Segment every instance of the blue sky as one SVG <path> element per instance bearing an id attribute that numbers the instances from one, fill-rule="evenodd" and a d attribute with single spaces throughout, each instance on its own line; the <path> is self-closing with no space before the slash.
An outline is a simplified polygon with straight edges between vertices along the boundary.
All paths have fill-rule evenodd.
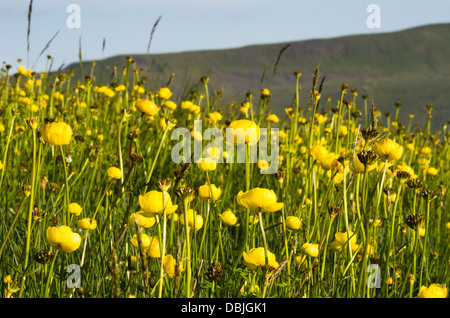
<path id="1" fill-rule="evenodd" d="M 164 53 L 241 47 L 254 44 L 275 43 L 358 34 L 385 33 L 422 25 L 440 23 L 450 23 L 450 1 L 444 0 L 340 0 L 317 0 L 313 1 L 293 0 L 93 0 L 34 0 L 31 24 L 29 60 L 27 64 L 27 17 L 29 0 L 0 0 L 0 60 L 17 67 L 17 58 L 23 59 L 23 64 L 40 71 L 44 68 L 47 54 L 54 58 L 54 68 L 78 61 L 79 40 L 81 39 L 83 60 L 96 60 L 120 54 L 133 54 L 146 53 L 151 30 L 158 17 L 162 16 L 152 41 L 150 53 Z M 369 28 L 366 22 L 371 13 L 366 10 L 370 4 L 377 4 L 380 9 L 380 28 Z M 70 4 L 77 4 L 80 9 L 80 28 L 69 28 L 66 21 L 73 12 L 65 12 Z M 41 58 L 37 59 L 40 53 L 53 35 L 60 31 Z M 105 38 L 105 51 L 101 50 Z"/>

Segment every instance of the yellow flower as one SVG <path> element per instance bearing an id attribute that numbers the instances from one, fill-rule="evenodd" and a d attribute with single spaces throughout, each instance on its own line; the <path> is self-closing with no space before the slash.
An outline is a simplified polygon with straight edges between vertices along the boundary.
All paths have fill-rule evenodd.
<path id="1" fill-rule="evenodd" d="M 307 242 L 302 245 L 301 250 L 302 253 L 307 255 L 311 257 L 317 257 L 319 253 L 318 244 L 314 244 L 310 243 Z"/>
<path id="2" fill-rule="evenodd" d="M 271 114 L 266 117 L 266 121 L 274 123 L 278 123 L 279 122 L 279 118 L 274 114 Z"/>
<path id="3" fill-rule="evenodd" d="M 197 165 L 200 170 L 207 172 L 216 170 L 216 161 L 212 159 L 214 158 L 208 157 L 204 158 L 200 158 L 197 162 Z"/>
<path id="4" fill-rule="evenodd" d="M 69 213 L 73 215 L 78 216 L 80 215 L 83 209 L 79 204 L 75 203 L 70 203 L 69 206 Z"/>
<path id="5" fill-rule="evenodd" d="M 231 226 L 235 225 L 237 221 L 237 217 L 235 215 L 232 211 L 226 211 L 220 214 L 219 213 L 219 218 L 227 225 Z"/>
<path id="6" fill-rule="evenodd" d="M 181 107 L 182 109 L 186 109 L 188 110 L 192 107 L 193 103 L 190 101 L 184 101 L 182 102 L 181 103 Z"/>
<path id="7" fill-rule="evenodd" d="M 183 266 L 181 262 L 178 264 L 178 268 L 176 262 L 172 255 L 168 254 L 169 255 L 164 256 L 163 261 L 163 268 L 165 273 L 171 278 L 175 276 L 175 272 L 177 272 L 178 276 L 183 270 Z M 177 270 L 174 269 L 177 267 Z"/>
<path id="8" fill-rule="evenodd" d="M 122 177 L 122 173 L 120 169 L 116 167 L 111 167 L 107 169 L 107 174 L 110 178 L 117 179 L 121 179 Z"/>
<path id="9" fill-rule="evenodd" d="M 321 165 L 324 170 L 328 170 L 333 169 L 338 170 L 342 170 L 342 166 L 337 159 L 339 156 L 333 153 L 329 153 L 325 155 L 320 162 Z"/>
<path id="10" fill-rule="evenodd" d="M 173 205 L 170 196 L 167 192 L 162 192 L 155 190 L 151 190 L 153 191 L 148 192 L 144 195 L 139 195 L 139 204 L 143 212 L 143 216 L 148 217 L 154 214 L 162 214 L 165 208 L 166 214 L 170 214 L 176 211 L 179 205 Z"/>
<path id="11" fill-rule="evenodd" d="M 196 213 L 193 209 L 189 209 L 187 212 L 187 219 L 189 227 L 192 229 L 194 225 L 194 213 L 195 215 L 195 231 L 197 231 L 201 229 L 203 225 L 203 217 L 199 214 Z M 185 224 L 185 215 L 184 213 L 180 216 L 180 220 L 183 225 Z"/>
<path id="12" fill-rule="evenodd" d="M 128 222 L 128 225 L 134 228 L 135 227 L 139 226 L 144 228 L 148 228 L 152 227 L 155 223 L 156 219 L 153 215 L 148 217 L 144 216 L 142 211 L 139 212 L 130 214 Z"/>
<path id="13" fill-rule="evenodd" d="M 89 218 L 83 218 L 77 222 L 77 225 L 78 229 L 84 230 L 88 230 L 88 229 L 92 230 L 96 228 L 97 227 L 97 223 L 96 220 L 93 220 Z"/>
<path id="14" fill-rule="evenodd" d="M 135 234 L 130 240 L 133 246 L 138 247 L 140 246 L 142 252 L 144 253 L 148 253 L 149 256 L 153 258 L 158 258 L 161 256 L 160 251 L 160 245 L 158 239 L 147 235 L 147 234 L 143 233 L 139 233 L 138 235 Z M 138 239 L 138 237 L 141 241 L 140 243 Z"/>
<path id="15" fill-rule="evenodd" d="M 263 273 L 263 268 L 265 265 L 269 265 L 269 270 L 265 270 L 266 276 L 270 276 L 278 267 L 279 265 L 274 254 L 267 250 L 267 259 L 268 263 L 266 263 L 265 256 L 265 250 L 262 246 L 257 248 L 252 248 L 247 255 L 246 251 L 243 253 L 244 263 L 246 265 L 247 269 L 251 271 L 255 271 L 259 273 Z"/>
<path id="16" fill-rule="evenodd" d="M 288 216 L 286 219 L 286 227 L 290 230 L 294 231 L 298 231 L 301 227 L 302 226 L 302 222 L 298 217 L 294 216 Z"/>
<path id="17" fill-rule="evenodd" d="M 165 100 L 169 99 L 172 95 L 172 93 L 169 88 L 165 87 L 162 88 L 161 87 L 158 93 L 158 97 L 161 99 Z"/>
<path id="18" fill-rule="evenodd" d="M 2 170 L 4 166 L 4 165 L 0 159 L 0 170 Z"/>
<path id="19" fill-rule="evenodd" d="M 147 99 L 138 99 L 136 103 L 136 107 L 138 111 L 145 114 L 149 116 L 153 116 L 157 114 L 159 110 L 158 106 L 152 101 L 151 101 Z"/>
<path id="20" fill-rule="evenodd" d="M 264 88 L 264 89 L 261 90 L 261 95 L 265 97 L 270 96 L 270 92 L 269 89 Z"/>
<path id="21" fill-rule="evenodd" d="M 74 251 L 80 247 L 81 241 L 81 236 L 77 233 L 72 232 L 71 228 L 67 226 L 61 226 L 57 227 L 49 226 L 46 232 L 47 242 L 52 246 L 63 252 L 69 253 Z"/>
<path id="22" fill-rule="evenodd" d="M 355 234 L 354 236 L 353 234 L 350 230 L 347 237 L 347 232 L 339 232 L 335 233 L 335 241 L 334 241 L 330 243 L 330 247 L 333 251 L 338 253 L 342 251 L 347 245 L 348 237 L 350 237 L 350 247 L 353 252 L 357 250 L 359 246 L 356 242 L 357 238 Z"/>
<path id="23" fill-rule="evenodd" d="M 437 169 L 433 167 L 429 167 L 427 170 L 427 174 L 433 175 L 437 175 L 438 174 L 438 170 Z"/>
<path id="24" fill-rule="evenodd" d="M 430 151 L 432 151 L 430 147 L 423 147 L 422 149 L 421 147 L 420 153 L 423 154 L 428 154 L 432 152 Z"/>
<path id="25" fill-rule="evenodd" d="M 320 113 L 316 113 L 315 118 L 315 119 L 319 125 L 322 124 L 327 121 L 328 118 L 322 114 Z"/>
<path id="26" fill-rule="evenodd" d="M 210 184 L 207 184 L 200 186 L 198 192 L 199 197 L 204 200 L 208 200 L 211 199 L 211 193 L 212 191 L 212 196 L 214 201 L 217 201 L 221 194 L 221 189 L 216 187 L 214 184 L 208 185 Z"/>
<path id="27" fill-rule="evenodd" d="M 51 123 L 44 125 L 41 130 L 41 135 L 44 141 L 49 144 L 58 146 L 61 145 L 66 145 L 70 143 L 73 133 L 71 127 L 67 124 L 63 122 L 58 122 L 56 121 Z"/>
<path id="28" fill-rule="evenodd" d="M 215 123 L 221 120 L 222 120 L 223 116 L 218 112 L 212 112 L 208 114 L 208 115 L 210 122 Z"/>
<path id="29" fill-rule="evenodd" d="M 247 143 L 250 145 L 255 145 L 259 140 L 260 135 L 259 126 L 254 122 L 250 120 L 243 119 L 239 120 L 236 120 L 230 123 L 227 129 L 227 140 L 228 138 L 228 131 L 232 134 L 229 136 L 233 137 L 235 146 L 239 144 Z M 230 143 L 231 141 L 226 140 Z"/>
<path id="30" fill-rule="evenodd" d="M 310 150 L 310 155 L 315 159 L 320 162 L 328 155 L 328 152 L 326 148 L 322 146 L 318 145 L 314 145 L 316 146 L 312 146 Z"/>
<path id="31" fill-rule="evenodd" d="M 281 210 L 284 205 L 284 203 L 277 202 L 277 198 L 275 192 L 272 190 L 257 187 L 250 190 L 246 192 L 240 191 L 237 196 L 237 203 L 242 206 L 251 210 L 261 212 L 273 212 Z"/>
<path id="32" fill-rule="evenodd" d="M 447 289 L 445 284 L 432 284 L 427 288 L 426 286 L 422 286 L 419 291 L 417 298 L 446 298 L 447 296 Z"/>
<path id="33" fill-rule="evenodd" d="M 172 111 L 176 110 L 177 106 L 176 103 L 175 103 L 172 101 L 166 101 L 163 106 L 168 109 Z"/>
<path id="34" fill-rule="evenodd" d="M 403 147 L 397 143 L 388 138 L 386 138 L 381 141 L 374 144 L 373 149 L 378 156 L 379 156 L 381 161 L 385 161 L 386 159 L 389 161 L 398 160 L 396 159 L 402 158 L 401 157 L 403 153 Z"/>

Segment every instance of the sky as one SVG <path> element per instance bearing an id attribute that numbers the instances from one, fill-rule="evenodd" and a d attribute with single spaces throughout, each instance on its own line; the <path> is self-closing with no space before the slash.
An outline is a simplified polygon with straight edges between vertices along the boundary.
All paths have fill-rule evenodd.
<path id="1" fill-rule="evenodd" d="M 52 56 L 55 69 L 78 61 L 80 44 L 82 60 L 96 60 L 123 54 L 147 54 L 151 30 L 157 19 L 161 17 L 151 41 L 150 54 L 234 48 L 257 44 L 281 43 L 304 40 L 360 34 L 386 33 L 423 25 L 441 23 L 450 23 L 450 0 L 318 0 L 313 1 L 295 0 L 86 0 L 34 0 L 32 5 L 31 26 L 29 37 L 29 54 L 27 54 L 27 37 L 29 0 L 0 0 L 0 60 L 17 68 L 20 57 L 23 66 L 39 71 L 44 71 L 48 55 Z M 45 45 L 57 34 L 44 52 Z"/>

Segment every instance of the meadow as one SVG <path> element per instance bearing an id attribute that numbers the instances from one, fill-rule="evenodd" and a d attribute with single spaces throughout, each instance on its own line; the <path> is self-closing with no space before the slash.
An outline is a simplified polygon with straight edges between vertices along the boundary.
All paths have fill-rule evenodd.
<path id="1" fill-rule="evenodd" d="M 417 117 L 428 117 L 425 127 L 415 126 L 413 114 L 405 124 L 398 119 L 403 105 L 397 102 L 391 113 L 382 114 L 365 94 L 345 84 L 335 88 L 340 98 L 334 99 L 321 95 L 320 70 L 317 66 L 312 83 L 303 83 L 301 71 L 292 70 L 292 100 L 282 117 L 271 113 L 271 87 L 244 94 L 239 102 L 224 99 L 223 92 L 210 86 L 210 77 L 202 77 L 192 86 L 188 99 L 177 95 L 170 90 L 178 76 L 172 76 L 161 86 L 151 85 L 130 56 L 123 69 L 114 68 L 112 81 L 96 81 L 93 62 L 89 74 L 80 79 L 72 73 L 37 73 L 22 66 L 16 68 L 3 64 L 0 82 L 0 238 L 0 276 L 2 280 L 2 298 L 253 298 L 423 298 L 446 297 L 450 277 L 449 250 L 450 224 L 447 193 L 450 174 L 449 133 L 446 125 L 432 128 L 433 106 L 429 103 Z M 202 130 L 236 128 L 233 147 L 245 149 L 244 162 L 227 160 L 226 147 L 204 148 L 211 142 L 193 130 L 195 120 L 202 120 Z M 279 169 L 274 173 L 266 173 L 270 163 L 261 159 L 256 162 L 250 161 L 250 149 L 262 136 L 262 128 L 278 128 L 277 135 L 267 139 L 279 141 Z M 172 160 L 172 150 L 178 141 L 171 137 L 176 128 L 186 128 L 204 150 L 201 162 L 188 159 L 178 164 Z"/>

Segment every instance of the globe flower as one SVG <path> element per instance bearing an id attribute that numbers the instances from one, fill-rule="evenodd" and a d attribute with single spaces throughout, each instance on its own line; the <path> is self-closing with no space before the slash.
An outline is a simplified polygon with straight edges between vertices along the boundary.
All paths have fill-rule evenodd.
<path id="1" fill-rule="evenodd" d="M 47 240 L 50 245 L 56 248 L 60 251 L 69 253 L 74 251 L 78 249 L 81 243 L 81 237 L 78 233 L 72 232 L 71 228 L 67 226 L 63 226 L 55 227 L 51 226 L 47 228 L 46 234 Z"/>
<path id="2" fill-rule="evenodd" d="M 352 232 L 350 230 L 347 237 L 347 232 L 339 232 L 335 234 L 335 241 L 331 242 L 330 244 L 330 248 L 335 252 L 340 253 L 347 244 L 348 239 L 346 238 L 350 237 L 350 247 L 353 252 L 357 250 L 359 246 L 356 242 L 357 238 L 355 234 L 354 236 Z"/>
<path id="3" fill-rule="evenodd" d="M 221 189 L 216 187 L 214 184 L 208 185 L 210 184 L 207 184 L 200 186 L 198 192 L 199 197 L 204 200 L 210 200 L 211 198 L 211 194 L 212 192 L 212 197 L 214 201 L 217 201 L 221 194 Z"/>
<path id="4" fill-rule="evenodd" d="M 121 179 L 122 177 L 122 173 L 120 169 L 116 167 L 111 167 L 107 169 L 107 174 L 110 178 L 115 179 Z"/>
<path id="5" fill-rule="evenodd" d="M 422 286 L 419 291 L 417 298 L 446 298 L 448 293 L 445 285 L 437 284 L 432 284 L 427 288 L 426 286 Z"/>
<path id="6" fill-rule="evenodd" d="M 135 234 L 130 240 L 133 246 L 138 247 L 140 246 L 141 250 L 143 253 L 147 253 L 150 257 L 154 258 L 158 258 L 161 256 L 160 251 L 160 245 L 158 239 L 147 235 L 147 234 L 143 233 L 139 233 L 138 235 Z M 139 243 L 139 238 L 141 241 Z"/>
<path id="7" fill-rule="evenodd" d="M 270 96 L 270 90 L 265 88 L 263 89 L 261 89 L 261 95 L 262 97 L 266 97 Z"/>
<path id="8" fill-rule="evenodd" d="M 261 212 L 274 212 L 280 210 L 285 204 L 277 202 L 277 198 L 275 192 L 272 190 L 261 188 L 254 188 L 246 192 L 240 191 L 237 196 L 237 203 L 242 206 L 251 210 Z"/>
<path id="9" fill-rule="evenodd" d="M 56 122 L 49 123 L 42 126 L 41 133 L 42 138 L 45 142 L 55 146 L 66 145 L 70 143 L 73 133 L 71 127 L 67 124 L 63 122 L 54 121 Z"/>
<path id="10" fill-rule="evenodd" d="M 319 251 L 318 244 L 314 244 L 310 243 L 307 242 L 302 245 L 301 250 L 302 253 L 311 257 L 317 257 L 319 253 Z"/>
<path id="11" fill-rule="evenodd" d="M 333 153 L 328 153 L 324 156 L 323 156 L 321 161 L 320 162 L 321 165 L 324 170 L 329 170 L 333 169 L 338 170 L 342 170 L 342 166 L 337 159 L 339 158 L 339 156 Z"/>
<path id="12" fill-rule="evenodd" d="M 83 218 L 77 222 L 77 228 L 81 230 L 92 230 L 96 228 L 97 227 L 97 223 L 96 220 L 93 220 L 89 218 Z"/>
<path id="13" fill-rule="evenodd" d="M 209 157 L 205 157 L 207 158 L 201 158 L 197 161 L 197 165 L 200 170 L 207 172 L 216 170 L 216 162 L 213 158 Z"/>
<path id="14" fill-rule="evenodd" d="M 140 112 L 149 116 L 154 116 L 158 113 L 159 109 L 157 105 L 154 102 L 147 99 L 138 99 L 136 103 L 136 109 Z"/>
<path id="15" fill-rule="evenodd" d="M 310 148 L 310 155 L 316 160 L 320 162 L 328 155 L 328 152 L 326 148 L 320 145 L 315 145 Z"/>
<path id="16" fill-rule="evenodd" d="M 164 271 L 168 276 L 172 278 L 175 276 L 175 272 L 177 272 L 178 276 L 183 270 L 183 266 L 181 262 L 177 265 L 176 261 L 173 257 L 173 256 L 169 254 L 163 257 L 163 267 Z"/>
<path id="17" fill-rule="evenodd" d="M 158 92 L 158 97 L 161 99 L 165 100 L 169 99 L 172 95 L 173 94 L 170 90 L 169 88 L 165 87 L 161 88 L 160 89 Z"/>
<path id="18" fill-rule="evenodd" d="M 79 204 L 75 203 L 70 203 L 69 206 L 69 213 L 75 216 L 79 216 L 81 213 L 83 209 Z"/>
<path id="19" fill-rule="evenodd" d="M 237 221 L 237 217 L 235 215 L 232 211 L 226 211 L 220 214 L 219 213 L 219 217 L 226 225 L 231 226 L 235 225 Z"/>
<path id="20" fill-rule="evenodd" d="M 163 214 L 165 209 L 166 214 L 170 214 L 176 211 L 179 205 L 173 205 L 170 196 L 167 191 L 162 192 L 153 190 L 148 192 L 144 195 L 139 195 L 139 204 L 143 212 L 143 216 L 148 217 L 153 216 L 153 214 Z"/>
<path id="21" fill-rule="evenodd" d="M 375 152 L 380 158 L 380 160 L 384 161 L 386 160 L 391 161 L 399 159 L 402 156 L 403 152 L 403 147 L 397 143 L 388 138 L 386 138 L 379 142 L 374 144 L 373 149 Z"/>
<path id="22" fill-rule="evenodd" d="M 240 120 L 236 120 L 230 123 L 227 129 L 227 139 L 228 139 L 228 133 L 231 133 L 230 137 L 232 137 L 235 146 L 246 143 L 250 145 L 255 145 L 259 140 L 260 135 L 259 126 L 254 122 L 250 120 L 242 119 Z M 228 141 L 226 142 L 232 142 Z"/>
<path id="23" fill-rule="evenodd" d="M 167 101 L 163 104 L 163 108 L 164 107 L 170 110 L 171 111 L 172 111 L 176 110 L 177 106 L 175 102 L 171 101 Z"/>
<path id="24" fill-rule="evenodd" d="M 322 114 L 320 113 L 316 113 L 315 118 L 316 122 L 320 125 L 327 121 L 328 118 Z"/>
<path id="25" fill-rule="evenodd" d="M 193 209 L 189 209 L 187 212 L 188 225 L 192 230 L 194 227 L 194 222 L 195 224 L 195 231 L 197 231 L 201 229 L 203 225 L 203 217 L 199 214 L 196 213 Z M 185 213 L 181 214 L 180 219 L 182 225 L 185 225 Z M 195 223 L 194 220 L 194 213 L 195 215 Z"/>
<path id="26" fill-rule="evenodd" d="M 274 123 L 278 123 L 279 122 L 279 118 L 274 114 L 271 114 L 266 117 L 266 121 Z"/>
<path id="27" fill-rule="evenodd" d="M 431 148 L 426 146 L 427 147 L 423 147 L 420 149 L 420 153 L 423 154 L 427 154 L 431 153 L 432 149 L 431 151 Z"/>
<path id="28" fill-rule="evenodd" d="M 269 276 L 278 268 L 279 264 L 277 263 L 275 255 L 269 251 L 267 251 L 268 255 L 267 256 L 267 262 L 266 264 L 265 250 L 262 246 L 257 248 L 252 248 L 247 255 L 246 251 L 243 253 L 244 263 L 246 265 L 247 269 L 251 271 L 255 271 L 262 274 L 264 267 L 264 273 Z"/>
<path id="29" fill-rule="evenodd" d="M 209 119 L 211 123 L 215 123 L 221 120 L 222 120 L 223 116 L 218 112 L 212 112 L 208 114 Z"/>
<path id="30" fill-rule="evenodd" d="M 426 172 L 428 174 L 433 175 L 437 175 L 439 171 L 437 171 L 439 170 L 433 167 L 429 167 Z"/>
<path id="31" fill-rule="evenodd" d="M 301 228 L 302 224 L 302 222 L 298 217 L 294 216 L 288 216 L 286 219 L 286 228 L 287 228 L 292 231 L 297 231 Z"/>
<path id="32" fill-rule="evenodd" d="M 142 211 L 139 212 L 130 214 L 128 222 L 128 225 L 134 228 L 135 227 L 139 227 L 148 228 L 152 227 L 155 223 L 156 221 L 156 217 L 148 215 L 147 213 L 148 217 L 144 216 Z"/>

